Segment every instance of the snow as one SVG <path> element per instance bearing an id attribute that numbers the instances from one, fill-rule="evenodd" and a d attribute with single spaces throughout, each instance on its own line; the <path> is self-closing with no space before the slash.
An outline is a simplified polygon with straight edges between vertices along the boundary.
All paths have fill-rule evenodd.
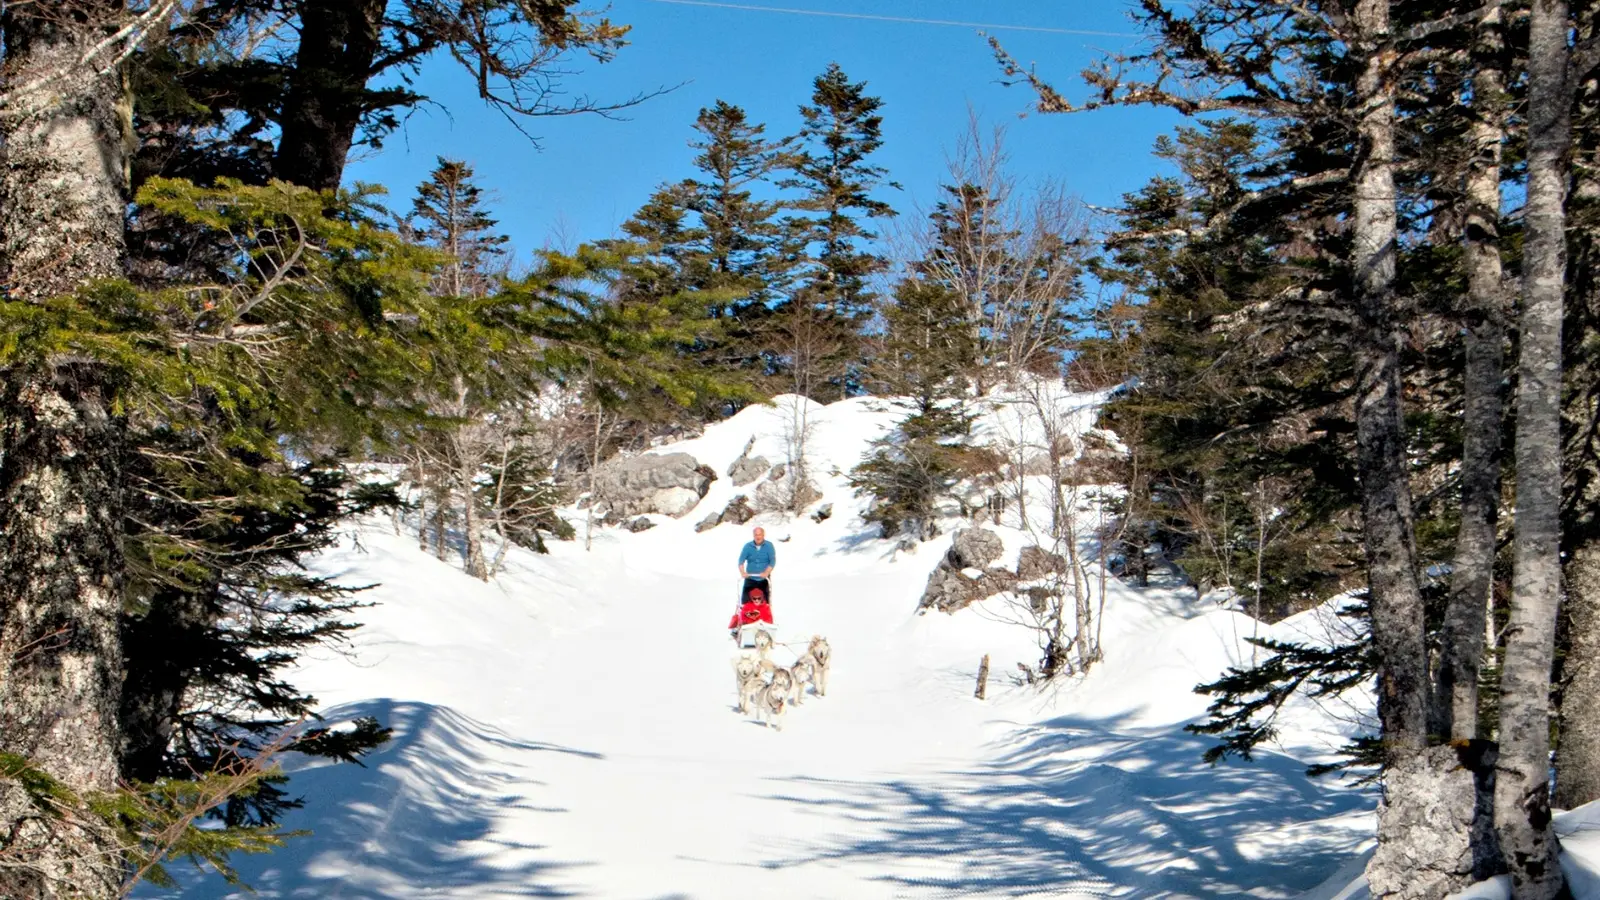
<path id="1" fill-rule="evenodd" d="M 740 493 L 723 474 L 754 436 L 752 454 L 783 461 L 795 398 L 779 398 L 654 452 L 689 452 L 720 475 L 695 511 L 642 533 L 599 529 L 592 544 L 553 541 L 548 557 L 513 551 L 499 579 L 484 584 L 417 550 L 414 534 L 376 517 L 316 561 L 316 571 L 354 584 L 377 583 L 351 647 L 305 659 L 294 680 L 320 698 L 331 723 L 376 715 L 396 736 L 359 766 L 290 758 L 291 790 L 307 800 L 284 824 L 313 833 L 270 855 L 237 859 L 242 877 L 263 898 L 599 898 L 1294 897 L 1335 875 L 1372 842 L 1374 794 L 1336 779 L 1308 780 L 1303 769 L 1361 728 L 1358 716 L 1309 704 L 1293 710 L 1278 743 L 1249 764 L 1206 765 L 1200 757 L 1209 740 L 1182 731 L 1207 705 L 1192 689 L 1248 657 L 1252 620 L 1175 585 L 1136 588 L 1106 578 L 1104 659 L 1086 675 L 1038 690 L 1018 683 L 1015 664 L 1038 662 L 1033 636 L 1006 620 L 1004 596 L 952 615 L 914 612 L 930 572 L 949 546 L 949 534 L 907 553 L 866 527 L 843 476 L 899 413 L 870 398 L 809 406 L 811 471 L 835 513 L 827 520 L 758 516 L 779 554 L 773 589 L 782 662 L 823 633 L 835 651 L 828 693 L 791 710 L 780 733 L 734 711 L 733 646 L 724 627 L 738 592 L 735 559 L 749 529 L 724 525 L 696 535 L 693 524 Z M 1041 438 L 1012 404 L 996 403 L 979 430 L 1029 443 Z M 179 892 L 141 891 L 196 900 L 253 896 L 210 875 L 190 874 Z M 1101 396 L 1053 392 L 1072 435 L 1092 427 Z M 1283 639 L 1302 637 L 1320 621 L 1308 615 L 1260 631 Z M 987 701 L 973 699 L 976 670 L 985 653 L 993 660 Z M 999 528 L 1010 556 L 1033 539 L 1017 526 Z"/>

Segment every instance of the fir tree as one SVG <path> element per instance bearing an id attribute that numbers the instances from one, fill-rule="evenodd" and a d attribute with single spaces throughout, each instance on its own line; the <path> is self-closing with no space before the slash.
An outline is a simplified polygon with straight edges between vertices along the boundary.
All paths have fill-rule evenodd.
<path id="1" fill-rule="evenodd" d="M 773 190 L 772 179 L 787 158 L 787 140 L 767 140 L 763 124 L 750 122 L 742 108 L 720 101 L 697 115 L 694 140 L 696 176 L 661 187 L 623 227 L 628 249 L 638 262 L 622 287 L 653 297 L 692 293 L 705 303 L 716 326 L 679 350 L 718 378 L 740 380 L 753 384 L 773 371 L 769 326 L 772 310 L 788 289 L 799 251 L 779 216 L 784 204 L 760 196 Z M 623 247 L 619 242 L 600 242 L 599 247 Z M 697 415 L 711 415 L 722 410 L 698 409 Z"/>
<path id="2" fill-rule="evenodd" d="M 899 187 L 886 179 L 887 171 L 868 160 L 882 145 L 881 99 L 866 94 L 866 82 L 853 83 L 835 62 L 814 80 L 811 104 L 800 107 L 803 124 L 798 136 L 800 146 L 790 164 L 792 174 L 779 183 L 802 192 L 794 206 L 815 216 L 791 218 L 790 223 L 810 251 L 812 265 L 792 301 L 822 310 L 841 349 L 826 364 L 825 376 L 844 394 L 855 389 L 860 331 L 870 317 L 874 303 L 868 280 L 888 266 L 884 258 L 867 247 L 877 237 L 866 222 L 895 215 L 890 205 L 872 196 L 880 186 Z"/>
<path id="3" fill-rule="evenodd" d="M 919 278 L 908 278 L 897 285 L 893 302 L 882 309 L 885 332 L 869 373 L 875 378 L 875 388 L 909 409 L 907 415 L 889 435 L 874 441 L 866 459 L 850 472 L 849 480 L 858 495 L 873 499 L 863 519 L 879 525 L 885 537 L 903 533 L 921 541 L 934 537 L 938 505 L 970 470 L 972 452 L 968 440 L 973 416 L 965 408 L 967 382 L 964 373 L 972 363 L 973 345 L 962 305 L 948 288 Z"/>
<path id="4" fill-rule="evenodd" d="M 490 291 L 503 263 L 509 237 L 494 232 L 497 223 L 483 206 L 482 190 L 475 184 L 473 168 L 464 162 L 439 157 L 429 179 L 418 186 L 409 227 L 419 242 L 435 247 L 451 257 L 434 289 L 438 294 L 449 296 L 482 296 Z"/>

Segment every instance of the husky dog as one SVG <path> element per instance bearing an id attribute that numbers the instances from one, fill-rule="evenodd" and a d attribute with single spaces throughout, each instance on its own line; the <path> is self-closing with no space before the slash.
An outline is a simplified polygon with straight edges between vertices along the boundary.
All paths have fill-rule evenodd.
<path id="1" fill-rule="evenodd" d="M 775 682 L 760 689 L 755 699 L 755 710 L 756 718 L 768 726 L 780 731 L 787 703 L 787 688 L 780 688 L 779 683 Z"/>
<path id="2" fill-rule="evenodd" d="M 734 659 L 734 665 L 736 676 L 736 690 L 742 694 L 743 686 L 748 679 L 758 676 L 760 672 L 759 661 L 754 655 L 744 654 Z M 740 702 L 742 710 L 743 704 L 742 698 Z"/>
<path id="3" fill-rule="evenodd" d="M 742 715 L 750 715 L 752 711 L 759 708 L 761 695 L 768 689 L 768 684 L 759 673 L 754 673 L 740 680 L 739 689 L 739 710 Z"/>
<path id="4" fill-rule="evenodd" d="M 772 648 L 773 644 L 773 640 L 770 633 L 764 630 L 760 630 L 755 633 L 754 643 L 757 653 L 762 659 L 766 659 Z"/>
<path id="5" fill-rule="evenodd" d="M 792 701 L 795 706 L 801 705 L 805 691 L 805 687 L 809 683 L 815 688 L 816 661 L 808 654 L 800 657 L 792 667 L 788 670 L 793 684 Z"/>
<path id="6" fill-rule="evenodd" d="M 814 678 L 813 682 L 818 696 L 825 696 L 831 657 L 831 648 L 824 637 L 817 635 L 812 638 L 805 654 L 815 660 Z"/>
<path id="7" fill-rule="evenodd" d="M 794 679 L 790 670 L 780 667 L 774 667 L 771 676 L 770 684 L 786 696 L 794 689 Z"/>

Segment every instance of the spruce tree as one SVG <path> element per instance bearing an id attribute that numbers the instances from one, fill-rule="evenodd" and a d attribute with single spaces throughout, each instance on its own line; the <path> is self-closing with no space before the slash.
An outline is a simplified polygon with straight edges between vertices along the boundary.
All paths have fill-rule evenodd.
<path id="1" fill-rule="evenodd" d="M 439 157 L 429 179 L 418 186 L 409 226 L 418 241 L 436 248 L 450 257 L 434 289 L 439 295 L 462 297 L 486 295 L 491 289 L 502 268 L 509 237 L 494 232 L 497 223 L 485 208 L 481 189 L 475 182 L 473 168 L 465 162 Z"/>
<path id="2" fill-rule="evenodd" d="M 648 295 L 693 294 L 707 304 L 707 312 L 717 326 L 680 350 L 717 377 L 741 379 L 752 385 L 773 371 L 770 325 L 771 313 L 788 289 L 799 252 L 781 217 L 783 203 L 771 198 L 774 177 L 787 158 L 787 140 L 767 140 L 764 126 L 750 121 L 742 108 L 721 101 L 698 112 L 694 140 L 696 176 L 658 188 L 647 203 L 623 225 L 628 247 L 639 263 L 626 283 Z M 599 247 L 625 246 L 616 242 L 600 242 Z M 696 414 L 713 415 L 720 410 L 704 409 Z"/>
<path id="3" fill-rule="evenodd" d="M 835 62 L 814 80 L 811 104 L 799 107 L 803 125 L 798 135 L 799 147 L 790 163 L 791 174 L 779 183 L 801 193 L 795 208 L 814 215 L 790 218 L 790 225 L 808 249 L 811 265 L 791 302 L 820 309 L 839 348 L 829 359 L 817 361 L 825 378 L 843 395 L 857 389 L 860 352 L 860 332 L 871 315 L 874 302 L 869 280 L 887 267 L 886 259 L 869 248 L 877 236 L 868 226 L 868 221 L 896 215 L 889 204 L 873 196 L 880 187 L 899 187 L 886 179 L 888 172 L 868 160 L 882 146 L 882 100 L 866 94 L 866 82 L 853 83 Z"/>
<path id="4" fill-rule="evenodd" d="M 459 520 L 465 571 L 477 578 L 488 578 L 489 568 L 482 544 L 477 485 L 494 441 L 492 420 L 501 407 L 514 407 L 533 392 L 527 361 L 530 353 L 519 342 L 502 340 L 481 319 L 484 298 L 496 291 L 501 278 L 508 237 L 495 233 L 496 222 L 484 206 L 482 193 L 468 164 L 440 158 L 428 181 L 418 186 L 408 229 L 415 239 L 446 254 L 448 259 L 431 288 L 457 315 L 449 349 L 437 360 L 440 382 L 431 389 L 426 401 L 438 421 L 422 424 L 415 443 L 416 475 L 424 499 L 418 527 L 424 546 L 431 531 L 435 552 L 442 559 L 448 554 L 444 537 L 449 521 Z"/>
<path id="5" fill-rule="evenodd" d="M 874 441 L 866 458 L 850 472 L 849 480 L 858 495 L 872 498 L 864 519 L 879 525 L 885 538 L 902 533 L 921 541 L 933 537 L 938 504 L 969 471 L 969 436 L 973 417 L 966 407 L 968 379 L 976 348 L 964 307 L 958 295 L 943 284 L 914 275 L 897 284 L 892 301 L 880 307 L 884 330 L 867 373 L 875 393 L 891 398 L 908 412 L 889 435 Z"/>

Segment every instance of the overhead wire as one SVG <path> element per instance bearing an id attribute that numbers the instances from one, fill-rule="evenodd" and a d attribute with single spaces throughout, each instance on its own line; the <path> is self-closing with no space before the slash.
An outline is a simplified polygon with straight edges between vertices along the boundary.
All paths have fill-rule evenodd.
<path id="1" fill-rule="evenodd" d="M 963 27 L 984 30 L 1003 30 L 1065 35 L 1118 38 L 1138 38 L 1138 34 L 1041 26 L 998 24 L 899 16 L 882 15 L 723 2 L 715 0 L 646 0 L 656 3 L 737 10 L 910 24 Z"/>

